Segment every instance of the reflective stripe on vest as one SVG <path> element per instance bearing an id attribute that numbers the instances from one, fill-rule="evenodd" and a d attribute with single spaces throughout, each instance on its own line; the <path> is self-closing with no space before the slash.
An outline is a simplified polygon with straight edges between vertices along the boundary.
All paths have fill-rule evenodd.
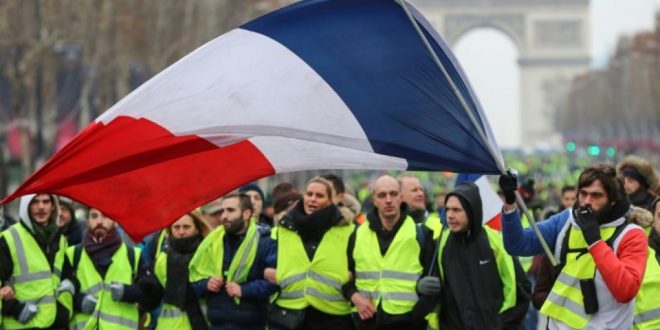
<path id="1" fill-rule="evenodd" d="M 254 221 L 249 221 L 246 234 L 244 238 L 232 259 L 229 269 L 223 271 L 224 251 L 224 237 L 226 233 L 224 227 L 221 226 L 212 231 L 200 244 L 189 265 L 189 282 L 195 282 L 213 277 L 225 278 L 227 282 L 246 283 L 251 268 L 256 257 L 260 235 Z M 237 298 L 233 300 L 238 304 L 241 301 Z"/>
<path id="2" fill-rule="evenodd" d="M 188 318 L 186 312 L 173 305 L 164 303 L 161 309 L 156 327 L 157 330 L 163 329 L 168 330 L 176 329 L 179 330 L 188 330 L 192 329 Z M 163 288 L 166 288 L 167 278 L 167 252 L 163 251 L 157 256 L 154 268 L 154 274 Z M 207 315 L 206 298 L 198 299 L 201 311 L 206 320 Z"/>
<path id="3" fill-rule="evenodd" d="M 634 312 L 633 329 L 660 329 L 660 299 L 657 298 L 660 296 L 660 266 L 657 261 L 654 248 L 648 247 L 648 255 L 647 264 L 641 287 L 636 297 Z"/>
<path id="4" fill-rule="evenodd" d="M 421 249 L 418 242 L 416 225 L 410 217 L 406 217 L 397 232 L 384 257 L 381 252 L 377 234 L 369 228 L 369 223 L 361 224 L 356 233 L 354 250 L 352 251 L 355 262 L 356 272 L 356 286 L 359 292 L 372 300 L 375 307 L 381 304 L 384 311 L 389 314 L 397 315 L 410 312 L 418 298 L 416 291 L 416 284 L 422 273 L 423 269 L 419 259 Z"/>
<path id="5" fill-rule="evenodd" d="M 248 278 L 249 272 L 253 264 L 256 257 L 256 253 L 260 236 L 254 221 L 250 221 L 248 224 L 248 228 L 245 236 L 238 248 L 230 264 L 229 268 L 226 272 L 226 277 L 228 282 L 245 283 Z M 236 304 L 240 304 L 240 298 L 236 297 L 234 299 Z"/>
<path id="6" fill-rule="evenodd" d="M 137 329 L 138 327 L 138 319 L 131 319 L 116 315 L 108 314 L 97 309 L 92 313 L 92 318 L 98 318 L 99 323 L 106 322 L 111 324 L 112 326 L 107 329 L 116 329 L 117 326 L 128 327 L 126 328 Z"/>
<path id="7" fill-rule="evenodd" d="M 224 278 L 223 270 L 224 246 L 224 239 L 225 231 L 224 226 L 219 226 L 209 233 L 199 245 L 189 264 L 189 279 L 190 283 L 208 279 L 212 277 Z"/>
<path id="8" fill-rule="evenodd" d="M 645 325 L 641 325 L 644 323 L 650 321 L 657 321 L 660 317 L 660 308 L 656 308 L 656 309 L 651 310 L 638 314 L 635 315 L 634 320 L 634 328 L 636 329 L 641 327 L 642 328 L 646 329 Z M 649 329 L 658 329 L 657 325 L 652 327 L 647 328 Z"/>
<path id="9" fill-rule="evenodd" d="M 278 254 L 276 274 L 277 282 L 281 289 L 281 293 L 275 303 L 281 307 L 300 310 L 310 305 L 323 312 L 334 315 L 345 315 L 351 312 L 350 304 L 342 295 L 341 286 L 349 281 L 347 254 L 341 251 L 346 251 L 348 244 L 348 239 L 354 227 L 350 225 L 332 227 L 324 235 L 311 261 L 309 259 L 299 235 L 294 232 L 282 227 L 278 227 Z"/>
<path id="10" fill-rule="evenodd" d="M 572 226 L 570 216 L 565 225 L 569 227 L 565 233 L 569 235 L 568 242 L 568 247 L 569 251 L 566 254 L 565 264 L 561 271 L 540 311 L 544 314 L 569 326 L 575 328 L 584 328 L 588 323 L 592 316 L 585 313 L 582 292 L 580 285 L 580 280 L 587 279 L 594 279 L 596 269 L 596 265 L 591 255 L 588 251 L 588 245 L 585 241 L 581 231 L 578 227 Z M 600 227 L 600 235 L 603 240 L 607 240 L 614 234 L 616 227 L 612 226 Z M 562 249 L 563 240 L 558 238 L 556 243 L 555 250 Z"/>
<path id="11" fill-rule="evenodd" d="M 64 298 L 56 299 L 54 293 L 60 282 L 59 272 L 51 271 L 51 266 L 34 237 L 20 222 L 12 226 L 2 233 L 7 243 L 14 267 L 10 278 L 16 299 L 22 302 L 30 302 L 38 305 L 38 311 L 34 318 L 24 325 L 12 317 L 4 317 L 2 326 L 6 329 L 45 328 L 51 326 L 55 319 L 56 309 L 56 302 L 60 301 L 65 307 L 70 308 L 72 304 L 70 294 L 60 296 L 67 296 L 66 301 Z M 66 240 L 60 235 L 58 250 L 55 254 L 52 270 L 62 269 L 66 247 Z"/>
<path id="12" fill-rule="evenodd" d="M 135 249 L 135 259 L 133 265 L 129 264 L 128 252 L 129 246 L 122 244 L 112 256 L 110 265 L 104 278 L 99 275 L 90 257 L 84 248 L 81 252 L 78 268 L 74 269 L 74 273 L 80 284 L 80 293 L 94 295 L 98 300 L 92 315 L 79 312 L 75 313 L 70 323 L 71 329 L 134 329 L 138 328 L 139 316 L 136 303 L 117 302 L 112 299 L 109 287 L 112 282 L 117 282 L 127 285 L 131 285 L 139 263 L 140 250 Z M 67 251 L 67 255 L 72 264 L 76 247 L 70 247 Z"/>
<path id="13" fill-rule="evenodd" d="M 525 273 L 527 273 L 531 267 L 533 262 L 533 256 L 519 256 L 518 258 L 521 266 Z M 527 214 L 523 214 L 521 218 L 523 229 L 528 228 L 531 226 L 531 225 L 526 215 Z"/>
<path id="14" fill-rule="evenodd" d="M 186 313 L 182 311 L 179 309 L 164 309 L 159 316 L 159 318 L 176 318 L 186 316 Z"/>
<path id="15" fill-rule="evenodd" d="M 156 330 L 192 330 L 189 320 L 187 316 L 186 312 L 173 305 L 167 304 L 163 304 L 157 321 Z"/>

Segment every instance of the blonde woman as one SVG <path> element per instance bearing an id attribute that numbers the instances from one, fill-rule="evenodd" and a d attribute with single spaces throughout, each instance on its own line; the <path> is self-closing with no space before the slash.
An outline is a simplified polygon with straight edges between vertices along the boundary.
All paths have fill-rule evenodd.
<path id="1" fill-rule="evenodd" d="M 354 228 L 350 221 L 345 219 L 340 211 L 333 203 L 333 186 L 329 181 L 320 177 L 316 177 L 307 182 L 302 200 L 282 218 L 274 236 L 278 244 L 277 269 L 266 269 L 266 278 L 280 286 L 280 294 L 273 303 L 269 315 L 269 329 L 353 329 L 353 324 L 350 315 L 352 306 L 343 296 L 341 287 L 349 281 L 348 261 L 346 253 L 349 237 Z"/>

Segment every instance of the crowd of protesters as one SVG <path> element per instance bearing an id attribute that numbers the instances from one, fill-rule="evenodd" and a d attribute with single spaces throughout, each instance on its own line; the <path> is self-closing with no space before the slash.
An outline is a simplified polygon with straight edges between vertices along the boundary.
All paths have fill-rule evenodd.
<path id="1" fill-rule="evenodd" d="M 286 181 L 275 185 L 268 200 L 260 185 L 252 183 L 190 212 L 136 244 L 123 233 L 118 223 L 93 207 L 87 207 L 64 197 L 42 193 L 21 197 L 17 222 L 3 215 L 0 242 L 0 329 L 433 329 L 535 329 L 541 324 L 550 329 L 660 329 L 660 257 L 655 253 L 660 245 L 660 214 L 657 171 L 649 160 L 630 155 L 616 165 L 593 163 L 580 169 L 575 181 L 549 191 L 544 203 L 538 203 L 536 184 L 510 173 L 500 176 L 496 187 L 502 199 L 501 231 L 483 222 L 483 202 L 478 185 L 467 182 L 446 191 L 429 192 L 421 175 L 407 172 L 396 177 L 384 174 L 374 180 L 367 193 L 348 189 L 340 176 L 329 174 L 313 178 L 300 187 Z M 515 197 L 519 193 L 538 222 L 538 234 L 534 232 Z M 541 238 L 548 244 L 552 259 L 545 254 Z"/>

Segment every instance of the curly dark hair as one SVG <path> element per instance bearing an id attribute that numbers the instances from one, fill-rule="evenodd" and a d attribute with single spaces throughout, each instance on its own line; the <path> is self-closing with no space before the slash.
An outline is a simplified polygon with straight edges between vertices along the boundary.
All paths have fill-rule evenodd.
<path id="1" fill-rule="evenodd" d="M 600 181 L 604 187 L 609 201 L 612 202 L 618 202 L 626 198 L 623 182 L 617 175 L 615 167 L 608 164 L 596 164 L 586 168 L 580 175 L 577 186 L 577 192 L 584 187 L 591 185 L 596 180 Z"/>

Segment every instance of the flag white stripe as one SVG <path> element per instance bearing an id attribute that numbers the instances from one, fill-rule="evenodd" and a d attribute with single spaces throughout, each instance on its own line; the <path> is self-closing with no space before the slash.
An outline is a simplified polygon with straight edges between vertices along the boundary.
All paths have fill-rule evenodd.
<path id="1" fill-rule="evenodd" d="M 261 34 L 241 29 L 235 29 L 206 44 L 168 68 L 130 94 L 101 116 L 99 120 L 107 123 L 119 115 L 150 119 L 176 135 L 196 135 L 206 139 L 219 146 L 228 145 L 250 137 L 269 137 L 280 136 L 301 140 L 298 145 L 308 145 L 308 140 L 346 148 L 372 153 L 372 148 L 364 131 L 351 111 L 328 83 L 301 59 L 283 45 Z M 264 139 L 252 139 L 258 142 Z"/>
<path id="2" fill-rule="evenodd" d="M 500 213 L 503 205 L 502 201 L 492 187 L 489 181 L 486 176 L 482 176 L 474 182 L 479 188 L 480 195 L 482 200 L 483 215 L 483 219 L 484 223 L 489 221 Z"/>

